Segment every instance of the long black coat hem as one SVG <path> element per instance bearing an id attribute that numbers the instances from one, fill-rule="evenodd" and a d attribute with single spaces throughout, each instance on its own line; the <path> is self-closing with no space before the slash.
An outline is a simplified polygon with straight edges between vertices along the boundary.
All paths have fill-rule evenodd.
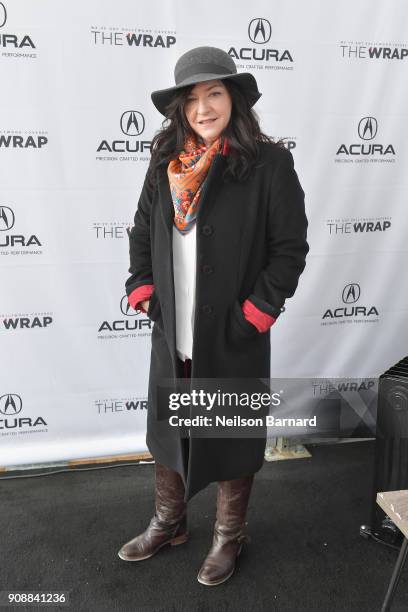
<path id="1" fill-rule="evenodd" d="M 168 453 L 157 441 L 147 434 L 146 437 L 146 443 L 150 453 L 155 461 L 177 472 L 182 479 L 185 487 L 185 492 L 184 501 L 187 502 L 199 492 L 204 489 L 211 483 L 226 480 L 232 480 L 242 478 L 256 473 L 263 467 L 264 461 L 264 455 L 266 444 L 266 438 L 260 438 L 258 445 L 263 445 L 263 454 L 258 452 L 258 461 L 251 464 L 251 470 L 247 470 L 237 463 L 233 465 L 223 466 L 218 469 L 218 475 L 208 479 L 193 483 L 186 481 L 186 477 L 188 473 L 188 449 L 185 455 L 185 451 L 189 444 L 188 438 L 183 442 L 180 441 L 183 446 L 182 452 L 170 462 Z M 177 458 L 182 456 L 184 460 L 184 464 L 180 463 Z M 220 444 L 224 444 L 224 439 L 220 438 L 218 440 Z M 228 439 L 229 445 L 232 439 Z M 239 442 L 240 438 L 235 441 Z"/>

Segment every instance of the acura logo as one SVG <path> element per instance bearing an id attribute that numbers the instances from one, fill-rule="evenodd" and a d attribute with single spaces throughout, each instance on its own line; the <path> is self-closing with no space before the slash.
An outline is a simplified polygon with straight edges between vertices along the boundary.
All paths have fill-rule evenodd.
<path id="1" fill-rule="evenodd" d="M 128 301 L 128 296 L 124 295 L 121 300 L 120 307 L 122 313 L 126 316 L 136 316 L 141 311 L 137 310 L 134 310 L 130 305 Z"/>
<path id="2" fill-rule="evenodd" d="M 360 120 L 358 127 L 358 133 L 360 138 L 364 140 L 372 140 L 376 136 L 378 128 L 377 120 L 373 117 L 365 117 Z"/>
<path id="3" fill-rule="evenodd" d="M 16 394 L 6 394 L 0 397 L 0 413 L 7 415 L 13 415 L 17 414 L 21 411 L 22 407 L 22 401 L 20 396 Z"/>
<path id="4" fill-rule="evenodd" d="M 12 228 L 14 224 L 15 220 L 15 217 L 13 212 L 11 208 L 3 206 L 0 206 L 0 231 L 6 231 Z"/>
<path id="5" fill-rule="evenodd" d="M 0 27 L 4 26 L 6 22 L 7 18 L 7 14 L 6 9 L 3 3 L 1 1 L 0 4 Z"/>
<path id="6" fill-rule="evenodd" d="M 132 136 L 137 136 L 141 134 L 144 130 L 145 126 L 145 121 L 144 117 L 140 112 L 136 111 L 127 111 L 122 114 L 120 122 L 122 132 L 127 135 Z"/>
<path id="7" fill-rule="evenodd" d="M 256 44 L 265 44 L 270 40 L 272 31 L 270 22 L 266 19 L 262 18 L 254 18 L 249 24 L 248 31 L 248 35 L 251 41 Z"/>
<path id="8" fill-rule="evenodd" d="M 356 283 L 352 283 L 345 286 L 342 293 L 342 299 L 344 303 L 348 304 L 357 302 L 360 296 L 360 286 Z"/>

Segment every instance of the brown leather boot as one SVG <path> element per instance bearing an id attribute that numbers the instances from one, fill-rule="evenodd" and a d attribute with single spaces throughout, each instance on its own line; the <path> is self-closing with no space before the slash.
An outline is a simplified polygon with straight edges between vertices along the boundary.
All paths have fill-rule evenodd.
<path id="1" fill-rule="evenodd" d="M 233 480 L 219 482 L 217 496 L 217 513 L 212 546 L 198 574 L 197 578 L 200 583 L 209 586 L 214 586 L 225 582 L 234 572 L 236 560 L 240 553 L 244 542 L 248 542 L 249 538 L 245 531 L 246 524 L 245 518 L 254 476 L 253 474 L 247 477 Z"/>
<path id="2" fill-rule="evenodd" d="M 151 557 L 162 547 L 167 544 L 176 545 L 184 543 L 188 538 L 186 514 L 186 504 L 184 500 L 184 484 L 180 475 L 169 468 L 156 462 L 155 467 L 156 511 L 148 527 L 144 532 L 125 544 L 118 553 L 119 557 L 126 561 L 140 561 Z"/>

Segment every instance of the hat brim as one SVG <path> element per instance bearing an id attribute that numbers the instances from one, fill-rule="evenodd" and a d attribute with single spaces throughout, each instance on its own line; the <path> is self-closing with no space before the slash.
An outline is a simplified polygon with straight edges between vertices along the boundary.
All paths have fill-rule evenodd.
<path id="1" fill-rule="evenodd" d="M 236 82 L 242 89 L 248 101 L 250 108 L 258 101 L 262 94 L 258 90 L 256 79 L 251 73 L 243 73 L 227 74 L 223 75 L 211 73 L 203 73 L 187 78 L 177 85 L 169 88 L 152 92 L 151 97 L 153 104 L 162 115 L 166 116 L 166 108 L 171 101 L 177 91 L 187 86 L 193 85 L 202 82 L 213 80 L 223 80 L 227 79 Z"/>

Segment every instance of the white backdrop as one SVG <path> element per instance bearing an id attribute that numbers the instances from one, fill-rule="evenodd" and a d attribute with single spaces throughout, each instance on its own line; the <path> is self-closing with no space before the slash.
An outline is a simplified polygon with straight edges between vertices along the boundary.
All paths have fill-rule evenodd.
<path id="1" fill-rule="evenodd" d="M 3 0 L 0 4 L 0 342 L 0 466 L 141 451 L 145 450 L 146 393 L 150 348 L 150 323 L 143 314 L 127 310 L 123 296 L 129 263 L 127 230 L 131 225 L 149 158 L 149 142 L 163 120 L 150 101 L 150 91 L 172 85 L 174 64 L 181 53 L 197 45 L 217 45 L 231 54 L 240 71 L 253 71 L 263 95 L 256 107 L 264 133 L 287 138 L 306 197 L 310 251 L 297 292 L 272 330 L 272 377 L 375 377 L 407 353 L 408 256 L 406 247 L 408 51 L 408 6 L 405 0 L 344 0 L 340 3 L 305 0 L 208 1 L 190 6 L 179 0 L 122 1 Z M 126 134 L 126 122 L 133 111 L 132 131 Z"/>

